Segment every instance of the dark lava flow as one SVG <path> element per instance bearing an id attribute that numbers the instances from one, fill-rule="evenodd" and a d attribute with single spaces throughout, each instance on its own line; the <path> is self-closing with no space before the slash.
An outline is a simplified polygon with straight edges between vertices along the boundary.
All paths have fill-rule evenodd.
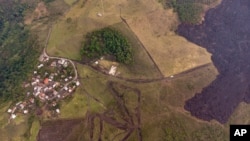
<path id="1" fill-rule="evenodd" d="M 221 123 L 226 123 L 236 107 L 242 102 L 250 103 L 250 0 L 223 0 L 222 3 L 215 8 L 210 10 L 206 13 L 205 20 L 201 25 L 191 25 L 181 24 L 176 32 L 185 37 L 192 42 L 204 47 L 212 54 L 212 61 L 220 73 L 217 77 L 208 87 L 204 88 L 200 94 L 197 94 L 186 102 L 185 109 L 191 112 L 192 115 L 204 120 L 211 121 L 213 118 Z"/>

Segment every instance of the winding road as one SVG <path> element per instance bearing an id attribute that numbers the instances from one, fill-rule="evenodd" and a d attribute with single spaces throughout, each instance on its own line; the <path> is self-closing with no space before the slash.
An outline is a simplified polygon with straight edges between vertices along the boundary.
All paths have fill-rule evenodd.
<path id="1" fill-rule="evenodd" d="M 69 82 L 64 85 L 66 87 L 72 82 L 77 80 L 78 78 L 78 73 L 75 65 L 73 61 L 69 59 L 61 57 L 51 56 L 48 55 L 47 50 L 48 41 L 50 37 L 52 30 L 52 26 L 49 30 L 49 33 L 48 33 L 44 49 L 43 48 L 42 56 L 45 57 L 49 58 L 50 59 L 58 59 L 58 60 L 62 59 L 67 61 L 70 62 L 73 67 L 75 75 L 76 76 L 72 79 L 73 80 Z"/>

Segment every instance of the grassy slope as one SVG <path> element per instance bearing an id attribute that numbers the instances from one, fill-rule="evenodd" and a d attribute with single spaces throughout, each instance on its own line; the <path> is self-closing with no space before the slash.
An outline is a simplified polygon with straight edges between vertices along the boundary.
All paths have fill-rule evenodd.
<path id="1" fill-rule="evenodd" d="M 17 115 L 17 118 L 9 123 L 8 122 L 9 115 L 6 112 L 9 107 L 9 104 L 1 104 L 2 109 L 1 107 L 0 111 L 1 115 L 0 124 L 1 125 L 0 132 L 0 140 L 6 141 L 9 140 L 17 141 L 21 140 L 25 140 L 26 138 L 23 136 L 24 134 L 27 130 L 28 129 L 27 116 L 25 116 Z"/>
<path id="2" fill-rule="evenodd" d="M 220 125 L 216 122 L 204 122 L 196 119 L 183 109 L 185 100 L 193 96 L 195 92 L 200 92 L 202 88 L 210 83 L 215 77 L 217 73 L 216 69 L 211 66 L 196 71 L 181 78 L 175 79 L 170 82 L 159 82 L 144 84 L 137 84 L 125 82 L 112 77 L 108 77 L 102 74 L 97 72 L 86 66 L 78 65 L 79 70 L 81 70 L 80 74 L 83 86 L 89 94 L 99 100 L 104 104 L 104 109 L 95 109 L 95 112 L 102 113 L 106 108 L 113 104 L 113 99 L 110 93 L 110 90 L 106 83 L 108 81 L 113 81 L 124 84 L 131 87 L 135 87 L 140 89 L 142 93 L 142 125 L 143 139 L 147 141 L 156 140 L 188 140 L 203 140 L 212 141 L 216 140 L 221 141 L 226 139 L 227 135 L 226 128 Z M 119 131 L 115 128 L 109 125 L 104 124 L 103 138 L 109 140 L 115 136 Z M 134 97 L 131 95 L 126 97 L 128 102 L 129 107 L 133 105 Z M 133 133 L 129 140 L 135 140 L 137 135 Z M 96 130 L 98 130 L 99 121 L 96 119 L 95 123 Z M 76 134 L 87 129 L 81 129 L 76 131 Z M 96 131 L 94 138 L 98 138 L 98 131 Z M 118 119 L 120 117 L 114 117 Z M 215 135 L 216 139 L 213 138 Z"/>
<path id="3" fill-rule="evenodd" d="M 134 78 L 132 79 L 139 78 L 157 78 L 161 77 L 161 74 L 160 73 L 154 65 L 153 61 L 150 59 L 142 45 L 137 39 L 134 33 L 122 22 L 110 26 L 121 32 L 124 36 L 128 38 L 128 39 L 132 45 L 133 49 L 134 62 L 130 65 L 128 66 L 121 64 L 120 63 L 118 72 L 119 71 L 121 72 L 121 76 L 129 78 Z"/>
<path id="4" fill-rule="evenodd" d="M 31 127 L 30 132 L 30 136 L 28 140 L 31 141 L 35 141 L 38 134 L 40 128 L 40 124 L 38 120 L 34 120 Z"/>

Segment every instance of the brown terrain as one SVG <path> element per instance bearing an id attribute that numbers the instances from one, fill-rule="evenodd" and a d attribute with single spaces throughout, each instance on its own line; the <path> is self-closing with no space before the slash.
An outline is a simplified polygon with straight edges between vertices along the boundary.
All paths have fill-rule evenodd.
<path id="1" fill-rule="evenodd" d="M 93 141 L 94 131 L 94 127 L 96 127 L 94 123 L 95 118 L 99 118 L 100 120 L 99 128 L 100 128 L 98 135 L 98 140 L 100 141 L 102 140 L 103 124 L 104 123 L 110 124 L 112 126 L 119 129 L 124 131 L 121 135 L 121 133 L 114 136 L 122 136 L 120 140 L 122 141 L 126 141 L 134 131 L 137 131 L 138 141 L 142 141 L 141 129 L 140 104 L 141 94 L 139 90 L 134 88 L 131 88 L 121 84 L 117 84 L 114 82 L 109 82 L 109 88 L 110 86 L 112 92 L 111 93 L 116 103 L 117 107 L 113 107 L 111 108 L 107 111 L 102 114 L 91 114 L 87 116 L 88 118 L 88 123 L 90 127 L 90 132 L 89 137 L 90 135 L 90 140 Z M 133 91 L 137 96 L 137 103 L 135 107 L 129 108 L 124 98 L 124 91 L 128 91 L 126 90 Z M 123 89 L 122 93 L 118 91 L 116 87 L 118 87 L 118 89 Z"/>
<path id="2" fill-rule="evenodd" d="M 41 18 L 45 17 L 49 15 L 49 13 L 45 4 L 43 3 L 45 2 L 42 2 L 38 3 L 35 9 L 32 13 L 27 14 L 27 17 L 26 15 L 24 23 L 28 25 L 32 23 L 32 21 L 37 20 Z"/>
<path id="3" fill-rule="evenodd" d="M 82 123 L 83 119 L 75 119 L 71 120 L 62 120 L 48 121 L 42 124 L 42 127 L 44 127 L 40 129 L 37 137 L 37 141 L 61 141 L 66 139 L 70 134 L 72 130 L 73 129 L 78 125 L 81 123 Z"/>
<path id="4" fill-rule="evenodd" d="M 188 25 L 184 24 L 180 25 L 177 31 L 179 34 L 185 37 L 189 40 L 197 44 L 206 48 L 212 55 L 212 60 L 218 71 L 220 73 L 214 81 L 207 87 L 202 90 L 202 92 L 197 94 L 186 102 L 185 109 L 191 112 L 192 115 L 204 120 L 211 121 L 213 118 L 221 123 L 226 123 L 237 106 L 242 102 L 250 103 L 250 64 L 249 60 L 250 56 L 250 19 L 249 15 L 250 11 L 250 0 L 223 0 L 221 4 L 215 8 L 208 11 L 205 17 L 205 21 L 199 25 Z"/>
<path id="5" fill-rule="evenodd" d="M 87 140 L 94 141 L 98 138 L 98 141 L 103 141 L 104 124 L 108 124 L 115 130 L 119 130 L 123 131 L 114 135 L 113 140 L 118 140 L 125 141 L 130 138 L 132 133 L 136 132 L 138 141 L 142 141 L 141 124 L 140 106 L 141 98 L 141 91 L 135 88 L 131 88 L 127 86 L 113 82 L 109 82 L 108 85 L 115 103 L 109 109 L 102 113 L 87 113 L 85 119 L 75 119 L 47 121 L 43 123 L 38 135 L 37 138 L 38 141 L 54 141 L 71 140 L 71 135 L 74 134 L 74 129 L 80 126 L 88 130 L 88 136 L 86 133 L 84 138 Z M 134 100 L 134 104 L 131 104 L 131 101 L 127 101 L 126 98 L 127 97 L 125 91 L 136 95 L 137 99 Z M 99 122 L 95 122 L 97 118 Z"/>

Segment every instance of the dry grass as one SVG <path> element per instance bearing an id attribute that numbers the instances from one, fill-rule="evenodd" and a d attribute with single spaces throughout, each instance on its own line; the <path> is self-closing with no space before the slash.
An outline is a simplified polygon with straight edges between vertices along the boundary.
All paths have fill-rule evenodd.
<path id="1" fill-rule="evenodd" d="M 121 11 L 121 16 L 127 20 L 134 33 L 137 35 L 151 55 L 163 74 L 167 76 L 182 72 L 183 71 L 206 63 L 211 62 L 210 57 L 206 50 L 196 45 L 189 42 L 180 36 L 176 35 L 172 32 L 178 23 L 177 17 L 172 10 L 164 10 L 160 3 L 154 0 L 136 1 L 124 1 L 126 0 L 116 1 L 112 0 L 108 1 L 103 1 L 103 7 L 101 0 L 88 1 L 82 0 L 71 8 L 72 9 L 54 25 L 48 47 L 49 54 L 57 56 L 61 56 L 77 60 L 81 59 L 79 52 L 84 35 L 88 32 L 121 22 L 120 15 L 120 9 Z M 97 13 L 103 14 L 103 17 L 98 17 Z M 71 21 L 67 23 L 67 19 L 71 19 Z M 81 3 L 85 2 L 84 7 Z"/>
<path id="2" fill-rule="evenodd" d="M 133 51 L 133 63 L 129 65 L 125 65 L 121 64 L 119 65 L 118 70 L 121 74 L 119 75 L 128 78 L 134 78 L 132 79 L 141 78 L 158 78 L 162 76 L 158 69 L 157 68 L 154 63 L 150 58 L 146 51 L 131 29 L 129 29 L 125 23 L 121 22 L 113 25 L 110 27 L 114 28 L 119 31 L 128 39 L 131 44 Z"/>
<path id="3" fill-rule="evenodd" d="M 105 11 L 105 16 L 101 17 L 97 17 L 97 13 L 102 11 L 101 8 L 101 3 L 99 0 L 87 1 L 86 3 L 85 0 L 80 0 L 77 4 L 73 6 L 69 12 L 63 17 L 59 20 L 57 22 L 53 27 L 51 37 L 49 41 L 48 48 L 48 53 L 52 55 L 66 57 L 71 59 L 80 60 L 81 58 L 79 53 L 80 47 L 81 49 L 81 44 L 84 38 L 83 38 L 86 34 L 88 32 L 102 28 L 108 25 L 111 25 L 121 20 L 117 16 L 117 18 L 110 16 L 109 16 L 108 12 L 106 13 Z M 84 6 L 85 7 L 81 7 L 83 2 L 85 2 Z M 71 21 L 67 23 L 67 19 L 71 19 Z"/>
<path id="4" fill-rule="evenodd" d="M 178 23 L 177 17 L 172 10 L 164 10 L 161 6 L 157 6 L 157 4 L 154 4 L 155 6 L 142 13 L 139 15 L 134 15 L 130 17 L 126 17 L 127 20 L 130 26 L 149 52 L 160 69 L 162 73 L 166 76 L 173 75 L 192 68 L 212 61 L 210 59 L 210 54 L 206 52 L 206 50 L 194 44 L 175 34 L 173 31 Z"/>

